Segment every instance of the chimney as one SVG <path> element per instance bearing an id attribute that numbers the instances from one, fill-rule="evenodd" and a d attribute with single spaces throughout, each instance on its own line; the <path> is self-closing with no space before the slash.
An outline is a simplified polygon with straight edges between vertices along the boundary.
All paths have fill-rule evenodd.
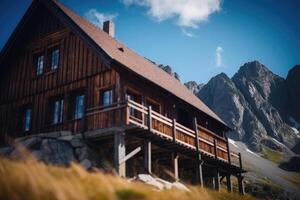
<path id="1" fill-rule="evenodd" d="M 113 22 L 109 20 L 107 22 L 106 20 L 103 24 L 103 31 L 107 33 L 109 36 L 114 37 L 115 35 L 115 26 Z"/>

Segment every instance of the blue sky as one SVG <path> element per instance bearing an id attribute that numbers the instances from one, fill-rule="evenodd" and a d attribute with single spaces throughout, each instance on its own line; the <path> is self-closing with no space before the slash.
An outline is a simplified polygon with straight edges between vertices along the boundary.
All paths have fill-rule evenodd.
<path id="1" fill-rule="evenodd" d="M 81 15 L 99 25 L 104 19 L 113 19 L 116 25 L 116 38 L 140 54 L 158 63 L 169 65 L 179 73 L 183 82 L 191 80 L 205 83 L 213 76 L 223 71 L 231 77 L 243 63 L 257 60 L 269 67 L 275 74 L 285 77 L 289 69 L 300 62 L 300 0 L 287 0 L 283 1 L 267 0 L 200 0 L 186 0 L 186 4 L 181 0 L 91 0 L 87 1 L 73 0 L 59 0 L 63 3 Z M 0 0 L 0 48 L 2 48 L 32 0 Z"/>

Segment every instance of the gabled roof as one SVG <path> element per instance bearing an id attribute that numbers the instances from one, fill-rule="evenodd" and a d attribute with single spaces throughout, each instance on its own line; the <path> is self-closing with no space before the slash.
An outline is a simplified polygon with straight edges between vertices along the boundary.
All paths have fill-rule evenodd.
<path id="1" fill-rule="evenodd" d="M 112 59 L 121 64 L 129 70 L 150 81 L 156 85 L 166 90 L 179 98 L 210 116 L 220 122 L 224 125 L 227 126 L 225 122 L 224 122 L 210 109 L 197 97 L 182 84 L 177 80 L 161 69 L 156 65 L 147 59 L 139 55 L 115 39 L 111 37 L 105 32 L 88 21 L 82 17 L 78 15 L 57 1 L 55 0 L 45 1 L 47 0 L 40 0 L 40 2 L 47 2 L 46 5 L 53 5 L 60 10 L 64 14 L 63 17 L 67 17 L 79 27 L 86 35 L 91 40 L 102 49 L 105 54 Z M 123 51 L 120 51 L 119 48 L 123 48 Z"/>

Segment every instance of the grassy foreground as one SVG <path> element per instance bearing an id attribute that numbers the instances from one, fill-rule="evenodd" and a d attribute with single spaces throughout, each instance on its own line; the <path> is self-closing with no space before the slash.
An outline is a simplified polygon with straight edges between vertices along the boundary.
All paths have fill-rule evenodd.
<path id="1" fill-rule="evenodd" d="M 219 193 L 206 189 L 201 189 L 198 187 L 190 187 L 191 192 L 176 190 L 170 190 L 158 191 L 151 187 L 137 182 L 133 183 L 123 179 L 101 173 L 90 173 L 81 168 L 79 165 L 73 164 L 67 168 L 48 166 L 38 162 L 33 159 L 29 159 L 25 161 L 13 161 L 0 157 L 0 199 L 11 200 L 48 200 L 52 199 L 63 200 L 116 200 L 127 200 L 166 199 L 164 200 L 177 199 L 183 200 L 190 199 L 202 199 L 207 200 L 216 199 L 225 200 L 227 199 L 238 200 L 242 199 L 249 200 L 255 199 L 253 197 L 247 196 L 242 197 L 237 194 L 230 194 L 225 191 Z"/>

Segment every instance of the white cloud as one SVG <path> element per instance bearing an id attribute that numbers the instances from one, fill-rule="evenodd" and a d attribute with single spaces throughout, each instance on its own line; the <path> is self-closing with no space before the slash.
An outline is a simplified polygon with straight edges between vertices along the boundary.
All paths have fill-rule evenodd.
<path id="1" fill-rule="evenodd" d="M 108 14 L 102 13 L 98 11 L 96 10 L 98 9 L 91 9 L 84 14 L 85 18 L 91 22 L 95 25 L 102 28 L 103 25 L 103 21 L 104 22 L 108 20 L 112 20 L 116 18 L 117 16 L 117 14 Z"/>
<path id="2" fill-rule="evenodd" d="M 210 14 L 220 10 L 221 0 L 121 0 L 126 6 L 132 5 L 136 5 L 143 6 L 148 8 L 148 15 L 149 15 L 158 21 L 163 21 L 169 19 L 175 19 L 177 24 L 182 27 L 186 27 L 197 28 L 200 23 L 207 20 Z"/>
<path id="3" fill-rule="evenodd" d="M 220 67 L 224 66 L 223 61 L 222 55 L 223 51 L 223 48 L 220 46 L 219 45 L 216 49 L 215 54 L 215 65 L 216 67 Z"/>
<path id="4" fill-rule="evenodd" d="M 193 38 L 196 37 L 194 34 L 184 29 L 182 29 L 182 32 L 185 36 Z"/>

